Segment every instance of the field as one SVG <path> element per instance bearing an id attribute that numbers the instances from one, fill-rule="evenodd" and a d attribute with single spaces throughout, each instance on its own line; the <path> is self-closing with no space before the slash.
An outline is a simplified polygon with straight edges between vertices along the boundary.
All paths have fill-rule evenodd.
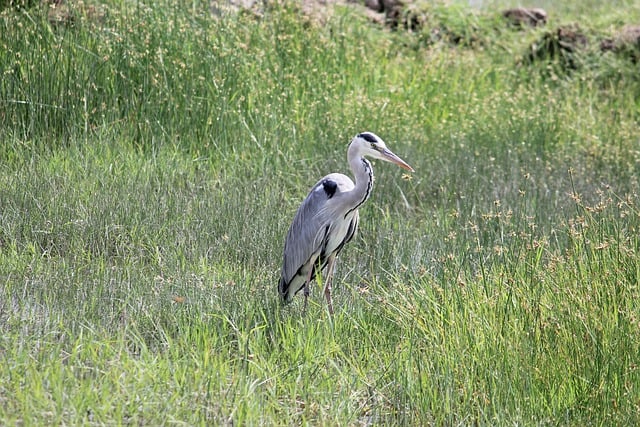
<path id="1" fill-rule="evenodd" d="M 320 18 L 305 15 L 291 2 L 251 12 L 213 14 L 207 2 L 80 2 L 54 20 L 44 7 L 4 7 L 0 15 L 0 425 L 634 425 L 640 423 L 640 75 L 637 57 L 587 48 L 573 55 L 526 62 L 527 47 L 558 26 L 578 22 L 592 46 L 626 24 L 640 23 L 640 2 L 541 2 L 551 16 L 546 28 L 511 29 L 493 15 L 509 2 L 461 2 L 431 6 L 429 17 L 460 39 L 436 39 L 430 30 L 394 31 L 369 22 L 359 8 L 336 5 L 334 12 Z M 302 313 L 302 297 L 283 307 L 276 292 L 284 238 L 298 206 L 317 179 L 331 172 L 348 173 L 345 150 L 352 136 L 372 130 L 417 171 L 411 175 L 390 164 L 375 162 L 376 182 L 371 199 L 362 208 L 359 234 L 340 255 L 334 286 L 335 316 L 328 314 L 319 283 L 313 284 L 308 312 Z"/>

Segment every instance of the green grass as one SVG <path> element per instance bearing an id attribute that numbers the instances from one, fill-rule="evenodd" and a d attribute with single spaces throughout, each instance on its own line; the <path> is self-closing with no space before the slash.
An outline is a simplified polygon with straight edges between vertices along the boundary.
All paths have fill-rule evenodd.
<path id="1" fill-rule="evenodd" d="M 638 66 L 623 57 L 585 52 L 576 71 L 566 71 L 557 63 L 517 65 L 527 46 L 545 30 L 514 32 L 495 28 L 495 20 L 467 16 L 464 9 L 439 9 L 440 18 L 455 26 L 473 18 L 483 42 L 475 47 L 423 42 L 420 34 L 393 33 L 370 24 L 351 9 L 339 8 L 325 25 L 301 16 L 293 6 L 270 7 L 261 14 L 211 16 L 206 2 L 183 6 L 108 2 L 92 12 L 78 5 L 71 25 L 50 26 L 42 9 L 5 9 L 0 14 L 0 424 L 7 425 L 271 425 L 473 425 L 634 425 L 640 421 L 640 228 L 638 124 L 640 120 Z M 314 285 L 308 314 L 302 315 L 302 297 L 283 308 L 276 291 L 284 237 L 295 210 L 314 181 L 332 171 L 348 172 L 344 154 L 350 137 L 363 130 L 373 130 L 417 170 L 409 176 L 388 164 L 377 164 L 374 197 L 361 209 L 361 232 L 340 256 L 335 286 L 336 316 L 329 317 L 318 285 Z M 640 15 L 638 2 L 624 2 L 628 14 L 592 12 L 580 2 L 565 2 L 566 21 L 590 16 L 589 37 L 605 34 L 620 23 L 634 23 Z"/>

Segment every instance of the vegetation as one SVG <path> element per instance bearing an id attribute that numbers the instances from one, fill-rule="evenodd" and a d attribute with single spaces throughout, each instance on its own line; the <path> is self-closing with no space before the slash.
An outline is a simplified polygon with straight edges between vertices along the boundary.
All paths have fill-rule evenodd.
<path id="1" fill-rule="evenodd" d="M 0 424 L 285 425 L 433 424 L 438 425 L 634 425 L 640 421 L 640 225 L 638 124 L 640 120 L 640 84 L 637 63 L 611 52 L 580 52 L 579 67 L 567 70 L 554 58 L 523 65 L 520 58 L 545 29 L 518 31 L 455 7 L 437 9 L 447 28 L 461 28 L 461 20 L 473 19 L 483 42 L 454 45 L 401 30 L 393 32 L 371 24 L 353 8 L 340 8 L 323 23 L 286 4 L 255 12 L 213 14 L 207 2 L 157 2 L 153 5 L 111 1 L 101 5 L 78 3 L 56 21 L 45 7 L 5 8 L 0 19 Z M 377 179 L 372 199 L 361 209 L 361 231 L 341 256 L 334 286 L 336 313 L 331 319 L 316 285 L 306 316 L 299 301 L 281 307 L 276 291 L 283 240 L 290 221 L 309 187 L 326 172 L 346 171 L 346 146 L 353 134 L 373 130 L 417 170 L 409 176 L 386 164 L 375 164 Z M 593 28 L 584 28 L 590 38 L 640 18 L 638 2 L 620 2 L 626 11 L 591 16 Z M 566 21 L 589 16 L 582 2 L 565 2 Z"/>

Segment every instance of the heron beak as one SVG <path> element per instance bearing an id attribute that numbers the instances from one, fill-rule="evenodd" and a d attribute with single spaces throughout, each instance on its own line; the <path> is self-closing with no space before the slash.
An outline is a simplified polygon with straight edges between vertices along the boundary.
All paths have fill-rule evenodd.
<path id="1" fill-rule="evenodd" d="M 397 165 L 402 168 L 412 172 L 414 172 L 414 169 L 408 164 L 403 160 L 388 149 L 385 149 L 381 151 L 383 161 L 384 160 L 393 163 Z"/>

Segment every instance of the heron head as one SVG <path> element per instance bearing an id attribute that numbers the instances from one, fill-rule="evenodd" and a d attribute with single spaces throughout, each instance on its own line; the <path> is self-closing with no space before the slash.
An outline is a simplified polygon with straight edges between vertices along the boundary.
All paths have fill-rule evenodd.
<path id="1" fill-rule="evenodd" d="M 377 135 L 371 132 L 364 132 L 355 136 L 351 143 L 351 145 L 358 149 L 362 156 L 366 156 L 377 159 L 393 163 L 405 169 L 414 172 L 413 168 L 387 148 L 385 142 Z"/>

